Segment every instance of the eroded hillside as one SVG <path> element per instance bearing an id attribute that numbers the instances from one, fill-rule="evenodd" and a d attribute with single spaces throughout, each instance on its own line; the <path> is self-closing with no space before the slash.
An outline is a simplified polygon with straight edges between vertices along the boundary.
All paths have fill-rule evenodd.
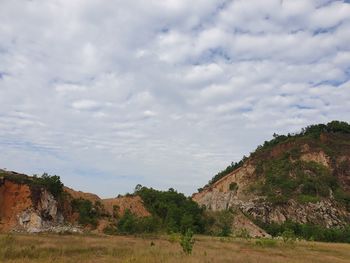
<path id="1" fill-rule="evenodd" d="M 350 222 L 350 130 L 348 124 L 341 123 L 345 129 L 338 129 L 334 122 L 327 125 L 319 125 L 311 126 L 300 134 L 284 136 L 275 135 L 275 139 L 261 146 L 237 167 L 224 175 L 220 174 L 199 192 L 193 195 L 193 200 L 211 210 L 239 209 L 247 217 L 260 225 L 281 224 L 289 221 L 301 224 L 310 224 L 322 226 L 327 228 L 347 226 Z"/>
<path id="2" fill-rule="evenodd" d="M 127 210 L 140 217 L 148 216 L 149 214 L 140 197 L 136 196 L 121 196 L 116 198 L 106 199 L 102 199 L 94 194 L 77 191 L 59 184 L 56 189 L 52 187 L 40 178 L 32 177 L 22 174 L 0 170 L 0 231 L 40 232 L 45 231 L 53 231 L 58 232 L 65 231 L 80 232 L 82 227 L 90 230 L 95 229 L 101 232 L 110 224 L 112 224 L 115 217 L 123 216 Z M 46 176 L 47 180 L 57 179 L 54 177 Z M 60 187 L 63 189 L 57 191 Z"/>

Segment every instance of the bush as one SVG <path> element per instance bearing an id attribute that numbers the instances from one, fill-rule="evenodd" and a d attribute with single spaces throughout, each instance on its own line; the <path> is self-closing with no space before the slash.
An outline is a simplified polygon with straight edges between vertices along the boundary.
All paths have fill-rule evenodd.
<path id="1" fill-rule="evenodd" d="M 79 223 L 83 225 L 90 225 L 94 227 L 98 226 L 97 225 L 98 219 L 100 216 L 99 212 L 98 214 L 98 209 L 94 206 L 90 200 L 80 198 L 78 199 L 73 199 L 71 202 L 72 208 L 74 212 L 78 212 L 79 214 Z"/>
<path id="2" fill-rule="evenodd" d="M 281 234 L 284 243 L 293 244 L 295 243 L 296 239 L 296 237 L 294 231 L 293 231 L 289 229 L 287 230 L 285 230 L 282 234 L 282 236 Z"/>
<path id="3" fill-rule="evenodd" d="M 60 179 L 60 176 L 54 175 L 52 176 L 46 173 L 45 173 L 40 177 L 33 177 L 34 179 L 34 183 L 39 185 L 47 189 L 53 196 L 57 198 L 60 197 L 63 192 L 63 184 Z"/>
<path id="4" fill-rule="evenodd" d="M 195 240 L 193 238 L 193 234 L 192 230 L 188 229 L 184 235 L 183 233 L 180 239 L 180 244 L 185 254 L 190 255 L 192 252 L 193 246 L 195 242 Z"/>
<path id="5" fill-rule="evenodd" d="M 228 210 L 225 210 L 221 211 L 206 211 L 206 234 L 208 234 L 217 236 L 226 237 L 230 236 L 232 233 L 232 227 L 234 216 L 232 211 Z"/>
<path id="6" fill-rule="evenodd" d="M 159 229 L 159 223 L 160 223 L 158 219 L 152 216 L 146 217 L 138 217 L 134 214 L 128 209 L 126 210 L 125 210 L 124 214 L 119 220 L 117 224 L 116 231 L 121 234 L 129 234 L 150 233 L 157 232 Z"/>

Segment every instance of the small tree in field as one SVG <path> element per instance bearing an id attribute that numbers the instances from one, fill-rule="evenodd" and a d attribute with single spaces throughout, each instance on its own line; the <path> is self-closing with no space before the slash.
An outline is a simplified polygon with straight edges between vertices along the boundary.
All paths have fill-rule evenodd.
<path id="1" fill-rule="evenodd" d="M 190 255 L 192 252 L 193 246 L 195 242 L 195 240 L 193 238 L 193 233 L 191 229 L 188 229 L 186 233 L 181 236 L 180 243 L 181 247 L 182 247 L 185 254 Z"/>

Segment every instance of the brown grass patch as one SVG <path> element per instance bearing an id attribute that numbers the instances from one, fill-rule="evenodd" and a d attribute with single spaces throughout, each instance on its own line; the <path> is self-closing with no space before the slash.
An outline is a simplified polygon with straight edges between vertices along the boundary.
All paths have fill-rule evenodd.
<path id="1" fill-rule="evenodd" d="M 350 262 L 350 245 L 300 241 L 292 245 L 287 245 L 280 241 L 271 246 L 256 245 L 256 240 L 245 240 L 229 238 L 223 239 L 204 236 L 197 236 L 192 255 L 186 256 L 177 242 L 170 242 L 168 236 L 138 237 L 108 236 L 98 235 L 54 235 L 50 234 L 30 235 L 16 235 L 9 238 L 5 235 L 0 235 L 0 262 L 75 262 L 133 262 L 137 263 L 170 262 L 188 262 L 192 263 L 219 262 L 319 262 Z"/>

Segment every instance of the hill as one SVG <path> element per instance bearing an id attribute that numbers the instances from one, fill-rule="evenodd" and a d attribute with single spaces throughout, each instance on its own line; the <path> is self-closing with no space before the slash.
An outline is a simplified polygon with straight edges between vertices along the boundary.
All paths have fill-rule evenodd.
<path id="1" fill-rule="evenodd" d="M 58 176 L 52 176 L 45 174 L 40 177 L 36 176 L 30 176 L 10 171 L 0 170 L 0 231 L 39 232 L 47 231 L 62 232 L 81 232 L 83 228 L 102 232 L 105 227 L 112 223 L 116 216 L 121 217 L 128 211 L 140 217 L 148 216 L 149 214 L 142 201 L 138 196 L 130 196 L 126 197 L 122 196 L 110 199 L 102 199 L 94 194 L 74 190 L 63 185 Z"/>
<path id="2" fill-rule="evenodd" d="M 76 191 L 63 185 L 59 176 L 46 174 L 33 176 L 0 170 L 0 231 L 37 232 L 49 231 L 58 232 L 81 232 L 85 230 L 110 234 L 171 233 L 186 233 L 189 229 L 195 233 L 220 236 L 263 237 L 290 234 L 307 239 L 338 242 L 350 242 L 350 125 L 344 122 L 334 121 L 327 124 L 312 125 L 295 134 L 281 135 L 274 134 L 274 138 L 260 146 L 252 153 L 237 163 L 233 163 L 213 177 L 207 184 L 191 197 L 187 197 L 171 188 L 165 192 L 137 185 L 133 193 L 108 199 L 102 199 L 94 194 Z"/>
<path id="3" fill-rule="evenodd" d="M 193 200 L 210 210 L 218 211 L 230 209 L 237 210 L 242 213 L 250 220 L 274 235 L 288 227 L 298 234 L 308 235 L 300 232 L 312 229 L 338 229 L 347 228 L 350 222 L 350 125 L 344 122 L 334 121 L 326 125 L 322 124 L 307 127 L 297 134 L 280 135 L 274 134 L 274 138 L 257 147 L 255 151 L 238 163 L 233 163 L 223 171 L 219 173 L 203 188 L 193 195 Z"/>

